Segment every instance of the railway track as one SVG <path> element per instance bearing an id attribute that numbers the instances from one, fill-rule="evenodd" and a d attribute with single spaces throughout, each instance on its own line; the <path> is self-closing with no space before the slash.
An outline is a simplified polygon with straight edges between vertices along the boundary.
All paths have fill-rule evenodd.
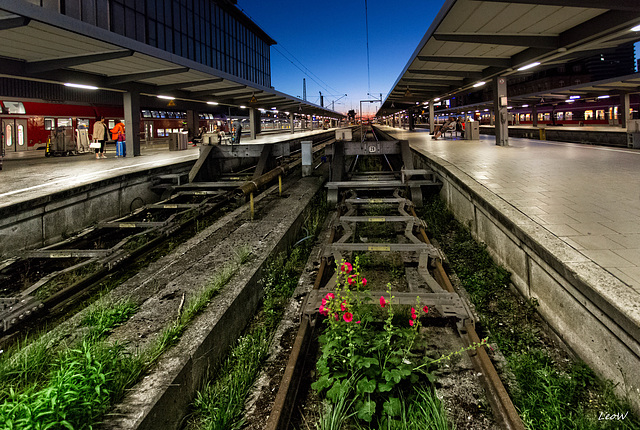
<path id="1" fill-rule="evenodd" d="M 319 266 L 312 287 L 304 299 L 299 318 L 299 326 L 265 429 L 274 430 L 291 428 L 292 417 L 300 426 L 300 413 L 306 423 L 304 412 L 300 412 L 309 394 L 308 382 L 315 373 L 315 361 L 318 357 L 317 337 L 327 329 L 323 308 L 332 294 L 344 298 L 344 287 L 340 284 L 341 262 L 360 260 L 360 271 L 368 280 L 365 292 L 358 293 L 368 297 L 372 307 L 377 307 L 379 297 L 393 298 L 393 304 L 405 308 L 427 306 L 430 311 L 427 317 L 421 318 L 422 330 L 431 333 L 439 327 L 449 326 L 446 336 L 453 338 L 444 342 L 448 345 L 462 345 L 490 405 L 493 425 L 486 428 L 525 429 L 523 424 L 508 395 L 487 353 L 486 348 L 475 330 L 475 319 L 470 306 L 453 286 L 442 264 L 443 255 L 429 241 L 424 224 L 416 215 L 413 202 L 408 197 L 407 168 L 394 169 L 398 164 L 393 156 L 382 155 L 379 159 L 384 171 L 358 171 L 358 157 L 351 163 L 341 191 L 341 197 L 320 250 Z M 377 138 L 375 132 L 366 134 L 372 142 L 379 142 L 388 137 Z M 398 180 L 405 182 L 404 186 L 395 186 Z M 430 186 L 438 187 L 435 179 Z M 390 278 L 389 272 L 398 272 Z M 348 187 L 351 180 L 355 187 Z M 367 139 L 361 141 L 366 147 Z"/>
<path id="2" fill-rule="evenodd" d="M 168 239 L 180 241 L 186 239 L 213 222 L 240 201 L 251 198 L 275 180 L 282 181 L 283 176 L 301 164 L 300 150 L 294 150 L 286 157 L 279 157 L 277 167 L 259 176 L 252 175 L 255 165 L 229 174 L 224 174 L 215 181 L 165 185 L 169 197 L 159 202 L 141 207 L 125 216 L 103 221 L 59 243 L 36 250 L 27 251 L 16 257 L 0 262 L 0 348 L 25 331 L 32 331 L 44 323 L 65 314 L 65 310 L 73 304 L 90 297 L 107 276 L 125 272 L 134 264 L 143 260 L 166 244 Z M 313 149 L 315 156 L 328 144 L 332 143 L 333 139 L 325 138 L 314 143 Z M 162 178 L 180 182 L 183 178 Z"/>

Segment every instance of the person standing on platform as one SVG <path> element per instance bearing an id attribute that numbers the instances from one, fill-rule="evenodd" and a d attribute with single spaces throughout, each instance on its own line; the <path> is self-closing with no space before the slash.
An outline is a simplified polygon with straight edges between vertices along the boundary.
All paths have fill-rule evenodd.
<path id="1" fill-rule="evenodd" d="M 103 158 L 107 158 L 105 154 L 105 142 L 110 139 L 108 134 L 109 130 L 105 122 L 105 118 L 101 116 L 100 120 L 94 123 L 92 139 L 97 140 L 100 144 L 100 148 L 95 148 L 96 159 Z"/>
<path id="2" fill-rule="evenodd" d="M 124 125 L 122 121 L 118 121 L 116 125 L 110 130 L 112 135 L 112 140 L 116 141 L 116 157 L 125 157 L 125 129 Z"/>
<path id="3" fill-rule="evenodd" d="M 240 122 L 238 122 L 235 133 L 235 143 L 238 144 L 240 143 L 242 128 L 242 126 Z"/>

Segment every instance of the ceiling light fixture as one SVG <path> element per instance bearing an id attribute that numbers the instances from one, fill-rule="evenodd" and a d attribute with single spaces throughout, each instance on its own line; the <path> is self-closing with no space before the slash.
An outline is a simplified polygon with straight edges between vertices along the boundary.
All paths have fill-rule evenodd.
<path id="1" fill-rule="evenodd" d="M 601 95 L 603 96 L 599 96 L 596 98 L 601 99 L 605 99 L 610 98 L 610 95 Z"/>
<path id="2" fill-rule="evenodd" d="M 80 84 L 68 83 L 63 84 L 68 87 L 91 90 L 98 90 L 98 87 L 94 86 Z"/>
<path id="3" fill-rule="evenodd" d="M 578 95 L 573 95 L 568 98 L 570 99 L 578 99 L 581 97 Z"/>
<path id="4" fill-rule="evenodd" d="M 537 66 L 541 64 L 540 62 L 535 62 L 521 67 L 516 70 L 521 71 L 522 71 L 530 69 Z"/>
<path id="5" fill-rule="evenodd" d="M 158 95 L 157 98 L 170 100 L 174 100 L 176 98 L 174 97 L 163 95 Z"/>
<path id="6" fill-rule="evenodd" d="M 473 85 L 473 87 L 480 87 L 486 84 L 486 82 L 482 81 L 480 82 L 479 82 Z"/>
<path id="7" fill-rule="evenodd" d="M 640 31 L 640 25 L 638 25 L 632 28 L 631 27 L 631 31 Z"/>
<path id="8" fill-rule="evenodd" d="M 529 105 L 527 104 L 523 104 L 522 107 L 525 108 L 529 107 Z"/>
<path id="9" fill-rule="evenodd" d="M 220 103 L 212 101 L 208 101 L 207 104 L 210 105 L 217 105 Z"/>

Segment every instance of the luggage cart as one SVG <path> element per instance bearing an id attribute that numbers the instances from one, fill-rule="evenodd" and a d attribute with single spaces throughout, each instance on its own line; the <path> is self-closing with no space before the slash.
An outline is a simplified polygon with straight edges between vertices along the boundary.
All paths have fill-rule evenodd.
<path id="1" fill-rule="evenodd" d="M 77 148 L 73 136 L 73 129 L 66 127 L 57 127 L 51 131 L 51 134 L 47 143 L 45 154 L 46 157 L 55 156 L 77 155 Z"/>

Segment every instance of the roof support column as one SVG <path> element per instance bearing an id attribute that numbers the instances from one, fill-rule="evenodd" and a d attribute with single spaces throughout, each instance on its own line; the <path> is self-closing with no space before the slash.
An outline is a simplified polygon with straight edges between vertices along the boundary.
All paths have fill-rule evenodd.
<path id="1" fill-rule="evenodd" d="M 506 77 L 497 76 L 493 80 L 493 93 L 495 120 L 495 127 L 496 145 L 501 146 L 509 146 L 508 137 L 508 112 L 507 108 L 508 104 L 507 97 L 507 82 Z"/>
<path id="2" fill-rule="evenodd" d="M 630 106 L 630 100 L 629 93 L 620 93 L 620 99 L 621 111 L 619 114 L 621 128 L 626 128 L 628 123 Z"/>
<path id="3" fill-rule="evenodd" d="M 434 114 L 434 101 L 430 99 L 429 104 L 429 133 L 433 133 L 435 129 Z"/>
<path id="4" fill-rule="evenodd" d="M 126 152 L 130 156 L 140 156 L 140 92 L 136 92 L 130 91 L 123 94 L 123 101 L 125 118 Z"/>
<path id="5" fill-rule="evenodd" d="M 295 124 L 294 119 L 294 114 L 292 111 L 289 115 L 289 119 L 290 129 L 291 134 L 294 134 L 294 128 Z"/>
<path id="6" fill-rule="evenodd" d="M 532 109 L 532 121 L 533 127 L 537 127 L 538 125 L 537 104 L 533 104 Z"/>
<path id="7" fill-rule="evenodd" d="M 395 112 L 392 116 L 392 127 L 395 128 L 396 126 L 396 116 Z"/>
<path id="8" fill-rule="evenodd" d="M 313 115 L 310 115 L 310 131 L 313 131 L 313 125 L 314 127 L 313 120 Z"/>
<path id="9" fill-rule="evenodd" d="M 199 112 L 193 109 L 187 109 L 187 118 L 188 139 L 190 140 L 199 135 Z"/>
<path id="10" fill-rule="evenodd" d="M 256 109 L 250 106 L 249 111 L 250 135 L 250 139 L 255 140 L 256 138 L 256 133 L 257 129 L 256 124 Z M 258 124 L 259 122 L 259 114 L 258 116 Z"/>
<path id="11" fill-rule="evenodd" d="M 409 131 L 414 131 L 415 127 L 415 122 L 414 111 L 413 109 L 409 109 L 408 112 L 408 123 Z"/>

